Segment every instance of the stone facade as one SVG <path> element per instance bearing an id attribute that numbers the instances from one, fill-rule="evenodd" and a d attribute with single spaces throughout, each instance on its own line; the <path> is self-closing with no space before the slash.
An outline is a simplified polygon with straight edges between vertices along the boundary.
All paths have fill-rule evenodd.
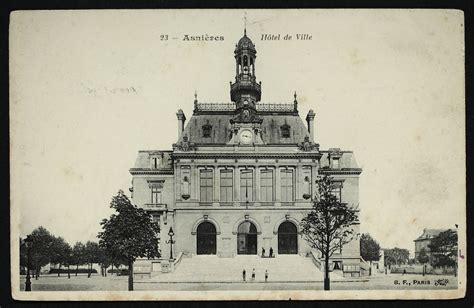
<path id="1" fill-rule="evenodd" d="M 235 81 L 230 85 L 231 102 L 224 104 L 201 103 L 195 97 L 193 114 L 187 123 L 182 109 L 177 112 L 178 128 L 178 139 L 172 150 L 140 151 L 134 166 L 130 171 L 133 177 L 131 190 L 133 203 L 150 211 L 161 226 L 161 242 L 160 247 L 163 258 L 170 258 L 170 245 L 164 242 L 169 239 L 168 232 L 173 227 L 175 243 L 173 247 L 174 258 L 181 253 L 191 256 L 197 254 L 215 254 L 221 257 L 233 257 L 239 254 L 261 254 L 263 247 L 268 255 L 271 248 L 274 254 L 296 254 L 307 255 L 311 251 L 299 231 L 299 222 L 311 208 L 316 192 L 315 182 L 318 175 L 329 174 L 341 183 L 338 194 L 343 202 L 353 205 L 359 204 L 359 177 L 361 170 L 357 165 L 352 152 L 333 148 L 321 150 L 314 139 L 314 113 L 311 109 L 306 117 L 307 126 L 299 117 L 296 92 L 294 102 L 279 104 L 266 104 L 261 102 L 261 83 L 256 81 L 256 49 L 252 41 L 244 34 L 236 46 L 235 52 L 236 74 Z M 332 257 L 334 266 L 356 271 L 360 260 L 359 241 L 357 237 Z M 359 232 L 359 226 L 355 224 L 355 234 Z"/>

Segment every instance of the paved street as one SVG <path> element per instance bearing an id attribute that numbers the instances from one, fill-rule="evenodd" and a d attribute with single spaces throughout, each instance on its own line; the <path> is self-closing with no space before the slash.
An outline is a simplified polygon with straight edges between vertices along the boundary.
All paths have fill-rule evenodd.
<path id="1" fill-rule="evenodd" d="M 355 278 L 341 279 L 333 281 L 331 285 L 331 290 L 375 290 L 379 289 L 408 290 L 420 289 L 424 290 L 451 289 L 455 289 L 457 285 L 457 278 L 452 276 L 428 275 L 424 277 L 420 275 L 410 275 L 393 274 L 387 275 L 373 276 L 369 278 Z M 188 291 L 229 290 L 323 290 L 323 282 L 280 282 L 274 281 L 266 282 L 243 282 L 239 281 L 231 282 L 225 282 L 185 283 L 181 282 L 169 283 L 143 279 L 135 281 L 135 290 L 165 290 Z M 32 291 L 84 291 L 127 290 L 127 281 L 128 277 L 110 275 L 106 278 L 96 274 L 89 278 L 85 275 L 73 276 L 69 279 L 65 276 L 57 277 L 57 275 L 43 275 L 37 280 L 32 279 Z M 23 275 L 20 280 L 21 286 L 21 290 L 24 290 L 25 277 Z M 447 282 L 446 286 L 438 284 Z"/>

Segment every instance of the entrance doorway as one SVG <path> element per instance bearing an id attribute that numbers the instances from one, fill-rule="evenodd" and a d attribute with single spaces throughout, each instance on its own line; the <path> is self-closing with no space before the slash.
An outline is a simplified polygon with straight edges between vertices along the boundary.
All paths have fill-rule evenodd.
<path id="1" fill-rule="evenodd" d="M 297 227 L 292 223 L 287 221 L 279 225 L 278 231 L 278 254 L 298 254 L 297 239 Z"/>
<path id="2" fill-rule="evenodd" d="M 216 254 L 216 228 L 212 223 L 208 222 L 202 222 L 197 229 L 197 254 L 200 255 L 212 254 Z"/>
<path id="3" fill-rule="evenodd" d="M 237 250 L 238 254 L 257 254 L 257 230 L 254 224 L 250 222 L 246 221 L 239 225 L 237 235 Z"/>

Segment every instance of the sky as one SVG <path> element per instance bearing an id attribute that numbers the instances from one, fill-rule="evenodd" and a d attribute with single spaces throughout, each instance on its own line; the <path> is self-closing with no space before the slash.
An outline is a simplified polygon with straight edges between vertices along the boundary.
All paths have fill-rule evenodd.
<path id="1" fill-rule="evenodd" d="M 262 103 L 290 103 L 297 91 L 300 116 L 304 119 L 309 109 L 315 110 L 315 139 L 323 149 L 334 147 L 354 151 L 356 159 L 363 172 L 360 177 L 361 231 L 370 233 L 384 248 L 401 247 L 413 251 L 415 238 L 426 228 L 450 228 L 457 224 L 465 230 L 464 48 L 464 22 L 462 12 L 453 10 L 178 10 L 104 11 L 55 11 L 13 12 L 10 28 L 10 120 L 12 237 L 24 236 L 40 225 L 69 242 L 94 240 L 101 229 L 99 222 L 113 213 L 109 207 L 111 198 L 120 188 L 127 193 L 131 183 L 130 171 L 139 150 L 169 149 L 177 139 L 176 111 L 181 108 L 190 119 L 195 91 L 200 102 L 230 102 L 229 85 L 235 74 L 233 51 L 243 33 L 244 15 L 247 19 L 247 33 L 257 48 L 256 71 L 257 79 L 262 81 Z M 183 41 L 185 34 L 223 37 L 223 41 Z M 280 41 L 261 40 L 262 34 L 280 34 Z M 296 40 L 296 34 L 310 34 L 311 40 Z M 282 40 L 286 34 L 292 35 L 292 40 Z"/>

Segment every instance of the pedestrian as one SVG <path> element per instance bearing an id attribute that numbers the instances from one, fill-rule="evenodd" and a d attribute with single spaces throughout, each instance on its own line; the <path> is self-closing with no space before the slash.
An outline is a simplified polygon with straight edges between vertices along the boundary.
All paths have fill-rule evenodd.
<path id="1" fill-rule="evenodd" d="M 244 268 L 242 272 L 243 281 L 246 281 L 246 271 Z"/>
<path id="2" fill-rule="evenodd" d="M 268 270 L 265 270 L 265 282 L 267 282 L 268 278 Z"/>
<path id="3" fill-rule="evenodd" d="M 253 282 L 255 279 L 255 268 L 253 268 L 252 274 L 252 278 L 251 278 Z"/>
<path id="4" fill-rule="evenodd" d="M 265 250 L 263 246 L 262 249 L 262 257 L 265 257 Z"/>
<path id="5" fill-rule="evenodd" d="M 269 254 L 270 258 L 274 257 L 273 256 L 273 249 L 274 248 L 270 247 Z"/>

